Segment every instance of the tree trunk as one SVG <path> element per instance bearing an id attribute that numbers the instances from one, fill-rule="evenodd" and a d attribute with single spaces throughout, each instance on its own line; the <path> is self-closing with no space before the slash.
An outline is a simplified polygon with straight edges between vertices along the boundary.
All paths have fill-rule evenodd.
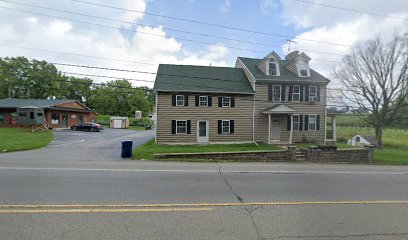
<path id="1" fill-rule="evenodd" d="M 383 131 L 383 127 L 381 126 L 377 126 L 375 127 L 376 143 L 377 147 L 381 149 L 383 148 L 382 137 Z"/>

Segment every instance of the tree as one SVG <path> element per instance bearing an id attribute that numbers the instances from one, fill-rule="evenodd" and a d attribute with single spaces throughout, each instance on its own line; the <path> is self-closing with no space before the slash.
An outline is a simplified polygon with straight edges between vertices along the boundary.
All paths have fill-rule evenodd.
<path id="1" fill-rule="evenodd" d="M 405 106 L 405 100 L 408 94 L 408 33 L 403 35 L 399 34 L 394 34 L 391 40 L 385 43 L 378 36 L 374 39 L 352 48 L 351 53 L 347 55 L 343 58 L 341 66 L 334 70 L 333 74 L 336 79 L 339 79 L 343 86 L 343 95 L 346 100 L 359 108 L 369 111 L 372 115 L 369 117 L 359 111 L 355 112 L 360 118 L 375 128 L 376 143 L 379 148 L 383 147 L 382 139 L 383 129 L 391 124 L 398 115 L 400 109 Z"/>

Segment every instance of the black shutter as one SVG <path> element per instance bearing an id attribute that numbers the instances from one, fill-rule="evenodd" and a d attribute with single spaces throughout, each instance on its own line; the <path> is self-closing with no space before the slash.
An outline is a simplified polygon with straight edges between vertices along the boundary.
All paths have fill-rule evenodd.
<path id="1" fill-rule="evenodd" d="M 286 92 L 286 85 L 283 85 L 281 88 L 281 101 L 285 101 L 285 98 L 286 94 L 285 96 Z"/>
<path id="2" fill-rule="evenodd" d="M 184 106 L 188 106 L 188 95 L 184 95 Z"/>
<path id="3" fill-rule="evenodd" d="M 222 120 L 218 120 L 218 134 L 222 134 Z"/>
<path id="4" fill-rule="evenodd" d="M 176 120 L 172 120 L 172 134 L 176 134 Z"/>
<path id="5" fill-rule="evenodd" d="M 303 131 L 303 115 L 299 115 L 299 131 Z"/>
<path id="6" fill-rule="evenodd" d="M 291 116 L 289 115 L 287 115 L 287 131 L 290 131 L 291 129 Z"/>
<path id="7" fill-rule="evenodd" d="M 195 96 L 195 106 L 199 106 L 199 96 Z"/>
<path id="8" fill-rule="evenodd" d="M 222 107 L 222 97 L 218 97 L 218 106 L 221 107 Z"/>
<path id="9" fill-rule="evenodd" d="M 305 85 L 305 102 L 309 102 L 309 85 Z"/>
<path id="10" fill-rule="evenodd" d="M 308 115 L 305 115 L 305 121 L 304 130 L 307 131 L 308 131 Z"/>
<path id="11" fill-rule="evenodd" d="M 316 86 L 317 90 L 317 98 L 320 103 L 320 86 L 318 85 Z"/>
<path id="12" fill-rule="evenodd" d="M 208 105 L 209 107 L 212 106 L 212 96 L 208 96 Z"/>
<path id="13" fill-rule="evenodd" d="M 302 85 L 300 85 L 300 102 L 303 102 L 304 100 L 304 86 Z"/>
<path id="14" fill-rule="evenodd" d="M 320 130 L 320 115 L 317 115 L 316 118 L 316 130 Z"/>
<path id="15" fill-rule="evenodd" d="M 231 97 L 230 99 L 231 101 L 231 107 L 235 107 L 235 97 Z"/>
<path id="16" fill-rule="evenodd" d="M 273 97 L 272 96 L 272 86 L 270 83 L 268 86 L 268 101 L 272 101 Z"/>
<path id="17" fill-rule="evenodd" d="M 187 134 L 191 134 L 191 120 L 187 120 Z"/>
<path id="18" fill-rule="evenodd" d="M 293 92 L 293 88 L 294 88 L 292 84 L 291 86 L 289 86 L 288 101 L 292 101 L 294 99 L 292 98 Z"/>
<path id="19" fill-rule="evenodd" d="M 172 95 L 172 106 L 176 106 L 176 95 Z"/>
<path id="20" fill-rule="evenodd" d="M 230 120 L 230 133 L 233 134 L 234 132 L 234 120 Z"/>

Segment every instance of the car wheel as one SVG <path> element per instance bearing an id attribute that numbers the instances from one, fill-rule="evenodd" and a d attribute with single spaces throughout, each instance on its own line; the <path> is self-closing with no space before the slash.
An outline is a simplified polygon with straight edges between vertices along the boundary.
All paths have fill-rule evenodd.
<path id="1" fill-rule="evenodd" d="M 93 128 L 90 129 L 91 132 L 95 132 L 95 129 Z"/>
<path id="2" fill-rule="evenodd" d="M 72 130 L 75 131 L 77 130 L 77 127 L 72 127 Z"/>

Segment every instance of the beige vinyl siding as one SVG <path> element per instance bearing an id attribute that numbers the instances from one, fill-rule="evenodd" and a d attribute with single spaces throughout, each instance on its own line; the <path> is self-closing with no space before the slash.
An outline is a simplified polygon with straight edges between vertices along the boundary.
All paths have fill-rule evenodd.
<path id="1" fill-rule="evenodd" d="M 281 102 L 274 102 L 268 101 L 268 83 L 256 83 L 256 99 L 255 122 L 255 140 L 259 142 L 268 142 L 269 131 L 268 120 L 268 115 L 262 113 L 262 110 L 278 104 L 284 104 L 287 106 L 295 109 L 299 115 L 308 115 L 313 114 L 320 115 L 320 130 L 316 131 L 293 131 L 292 140 L 294 142 L 300 142 L 304 137 L 309 141 L 323 143 L 325 136 L 325 114 L 326 84 L 320 84 L 320 102 L 313 103 L 305 102 L 296 102 L 288 101 L 289 89 L 289 85 L 296 85 L 299 83 L 283 83 L 275 82 L 272 84 L 282 85 L 286 85 L 285 100 Z M 271 115 L 271 117 L 281 118 L 281 142 L 288 142 L 290 133 L 287 129 L 287 115 Z M 299 84 L 307 84 L 307 82 L 302 82 Z M 304 118 L 303 116 L 303 130 L 304 128 Z"/>
<path id="2" fill-rule="evenodd" d="M 190 93 L 188 98 L 189 100 L 188 106 L 172 106 L 172 97 L 175 93 L 158 92 L 157 101 L 157 144 L 172 144 L 177 143 L 186 144 L 195 144 L 197 141 L 197 120 L 209 120 L 209 143 L 224 142 L 252 142 L 252 95 L 234 95 L 228 94 L 224 95 L 200 94 L 196 94 Z M 191 120 L 191 134 L 172 134 L 172 120 Z M 218 120 L 234 120 L 234 134 L 218 134 Z M 201 96 L 208 95 L 212 96 L 212 107 L 203 107 L 195 106 L 195 95 Z M 227 97 L 235 97 L 235 107 L 218 107 L 218 96 Z M 181 93 L 184 95 L 187 93 Z"/>

